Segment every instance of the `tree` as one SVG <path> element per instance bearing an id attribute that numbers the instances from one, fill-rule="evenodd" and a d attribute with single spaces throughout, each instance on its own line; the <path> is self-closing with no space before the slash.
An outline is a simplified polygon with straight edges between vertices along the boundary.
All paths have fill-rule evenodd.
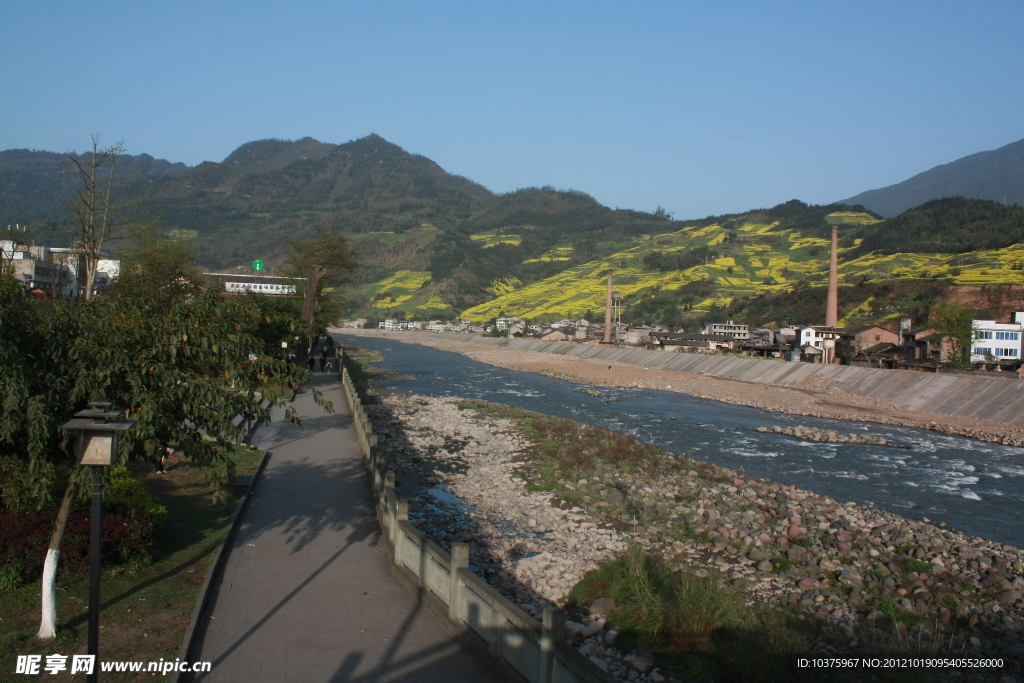
<path id="1" fill-rule="evenodd" d="M 950 349 L 945 359 L 952 368 L 971 368 L 971 351 L 974 326 L 973 322 L 974 310 L 964 304 L 954 301 L 944 301 L 933 306 L 930 312 L 929 323 L 943 339 Z"/>
<path id="2" fill-rule="evenodd" d="M 272 406 L 285 406 L 292 386 L 307 383 L 312 376 L 306 369 L 267 354 L 264 342 L 252 333 L 265 317 L 250 297 L 230 297 L 213 290 L 205 290 L 187 277 L 188 251 L 172 251 L 172 245 L 153 243 L 127 260 L 127 267 L 104 296 L 75 303 L 26 300 L 20 282 L 0 274 L 0 385 L 5 389 L 0 408 L 0 456 L 26 460 L 41 507 L 52 497 L 51 491 L 65 489 L 44 567 L 43 602 L 39 638 L 54 638 L 56 629 L 55 584 L 64 527 L 75 499 L 89 487 L 80 485 L 88 468 L 76 468 L 71 437 L 58 427 L 90 401 L 111 400 L 138 424 L 121 441 L 120 459 L 156 459 L 167 444 L 176 443 L 186 457 L 205 468 L 217 493 L 221 494 L 214 466 L 224 462 L 227 446 L 244 438 L 245 424 L 270 422 Z M 164 273 L 158 278 L 142 266 L 147 263 L 163 263 Z M 314 389 L 314 399 L 329 412 L 333 407 Z M 54 464 L 52 481 L 43 478 L 44 464 Z M 286 409 L 285 419 L 299 423 L 293 408 Z"/>
<path id="3" fill-rule="evenodd" d="M 61 541 L 71 508 L 81 489 L 82 474 L 75 472 L 73 450 L 68 435 L 58 429 L 71 416 L 75 407 L 70 397 L 75 381 L 69 341 L 78 336 L 76 321 L 67 302 L 58 301 L 44 302 L 26 299 L 21 283 L 7 273 L 0 273 L 0 385 L 4 390 L 0 410 L 0 457 L 18 460 L 25 464 L 40 508 L 52 505 L 52 492 L 64 486 L 64 496 L 47 551 L 44 566 L 40 638 L 49 639 L 56 636 L 56 572 L 59 561 Z"/>
<path id="4" fill-rule="evenodd" d="M 71 226 L 66 232 L 81 252 L 80 287 L 86 300 L 91 297 L 93 284 L 104 247 L 110 241 L 124 237 L 129 227 L 139 221 L 138 210 L 140 200 L 125 200 L 120 197 L 125 185 L 137 171 L 137 168 L 123 169 L 124 143 L 120 141 L 106 148 L 99 148 L 99 135 L 92 135 L 92 151 L 81 156 L 73 151 L 68 154 L 63 166 L 76 177 L 77 188 L 61 200 L 71 220 Z"/>
<path id="5" fill-rule="evenodd" d="M 305 277 L 303 318 L 306 325 L 304 342 L 299 350 L 298 363 L 304 363 L 310 340 L 317 336 L 327 328 L 322 315 L 318 325 L 317 313 L 322 311 L 333 314 L 340 305 L 340 301 L 329 290 L 351 282 L 357 266 L 354 249 L 344 234 L 330 230 L 318 224 L 315 237 L 309 240 L 287 239 L 291 248 L 286 264 L 286 273 L 293 277 Z M 328 300 L 334 305 L 329 307 L 324 305 Z"/>

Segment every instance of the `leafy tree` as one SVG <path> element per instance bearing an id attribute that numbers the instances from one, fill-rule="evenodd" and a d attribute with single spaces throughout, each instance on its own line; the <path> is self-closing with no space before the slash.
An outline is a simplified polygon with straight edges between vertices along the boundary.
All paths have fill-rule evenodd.
<path id="1" fill-rule="evenodd" d="M 953 301 L 945 301 L 932 306 L 929 323 L 944 340 L 948 345 L 950 349 L 945 359 L 950 366 L 956 368 L 971 368 L 971 351 L 974 326 L 973 321 L 974 313 L 973 309 L 961 303 Z"/>
<path id="2" fill-rule="evenodd" d="M 266 353 L 266 343 L 254 334 L 266 317 L 251 297 L 231 297 L 202 287 L 188 277 L 189 253 L 167 242 L 151 243 L 128 259 L 126 269 L 104 296 L 77 302 L 41 302 L 26 299 L 20 283 L 8 275 L 0 276 L 0 380 L 5 392 L 0 411 L 0 456 L 26 460 L 41 508 L 51 502 L 53 490 L 65 489 L 44 567 L 43 610 L 39 638 L 54 638 L 56 622 L 55 597 L 56 573 L 64 527 L 76 497 L 89 488 L 82 485 L 86 468 L 76 468 L 70 436 L 58 427 L 91 400 L 110 400 L 138 423 L 121 441 L 120 459 L 156 459 L 167 444 L 175 443 L 188 459 L 205 467 L 216 490 L 219 483 L 212 467 L 223 461 L 227 444 L 242 440 L 246 423 L 270 422 L 272 406 L 285 406 L 291 387 L 310 380 L 309 371 Z M 328 411 L 333 407 L 314 389 L 314 399 Z M 300 422 L 290 406 L 284 418 Z M 146 269 L 146 263 L 165 270 L 157 274 Z"/>
<path id="3" fill-rule="evenodd" d="M 293 277 L 305 277 L 303 317 L 306 325 L 304 332 L 305 339 L 300 349 L 299 362 L 304 363 L 309 341 L 327 329 L 327 324 L 340 307 L 340 302 L 333 295 L 333 288 L 352 282 L 357 265 L 354 249 L 346 236 L 342 233 L 330 230 L 320 224 L 316 229 L 316 236 L 310 240 L 287 239 L 291 250 L 287 258 L 286 273 Z"/>

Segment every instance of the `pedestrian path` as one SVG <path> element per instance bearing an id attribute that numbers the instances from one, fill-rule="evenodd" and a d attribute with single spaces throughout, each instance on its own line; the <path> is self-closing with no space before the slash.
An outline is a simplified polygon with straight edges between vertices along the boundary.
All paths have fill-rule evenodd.
<path id="1" fill-rule="evenodd" d="M 303 429 L 283 421 L 284 409 L 275 409 L 273 423 L 258 428 L 252 443 L 272 453 L 246 509 L 220 581 L 214 587 L 198 633 L 194 660 L 212 662 L 212 671 L 197 678 L 208 682 L 361 681 L 497 681 L 485 663 L 447 636 L 438 618 L 412 593 L 403 588 L 390 574 L 389 561 L 373 508 L 360 451 L 337 373 L 317 373 L 314 384 L 334 406 L 335 414 L 324 414 L 307 389 L 291 403 L 305 423 Z"/>

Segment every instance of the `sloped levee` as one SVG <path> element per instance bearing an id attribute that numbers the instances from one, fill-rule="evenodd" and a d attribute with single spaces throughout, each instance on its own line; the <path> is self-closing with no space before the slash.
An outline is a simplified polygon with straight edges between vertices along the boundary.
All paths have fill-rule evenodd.
<path id="1" fill-rule="evenodd" d="M 396 339 L 444 339 L 508 347 L 514 349 L 613 361 L 687 373 L 726 378 L 755 383 L 801 388 L 825 389 L 834 387 L 853 395 L 888 400 L 904 409 L 991 420 L 1024 426 L 1024 382 L 953 375 L 780 361 L 743 357 L 663 352 L 621 347 L 608 347 L 556 342 L 483 337 L 454 333 L 402 333 L 394 335 Z"/>

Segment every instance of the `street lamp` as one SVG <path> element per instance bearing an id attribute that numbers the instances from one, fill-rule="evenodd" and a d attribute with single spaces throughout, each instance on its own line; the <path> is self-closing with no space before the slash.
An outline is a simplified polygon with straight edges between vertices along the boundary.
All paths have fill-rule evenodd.
<path id="1" fill-rule="evenodd" d="M 89 618 L 87 654 L 94 655 L 93 671 L 87 677 L 88 683 L 95 683 L 97 679 L 98 663 L 98 641 L 100 601 L 100 584 L 102 489 L 103 468 L 114 465 L 117 459 L 119 434 L 130 429 L 137 423 L 133 420 L 120 419 L 123 412 L 111 409 L 113 404 L 104 402 L 89 403 L 89 408 L 75 414 L 75 418 L 64 424 L 60 429 L 71 430 L 78 433 L 76 453 L 78 466 L 91 466 L 93 480 L 92 493 Z"/>

